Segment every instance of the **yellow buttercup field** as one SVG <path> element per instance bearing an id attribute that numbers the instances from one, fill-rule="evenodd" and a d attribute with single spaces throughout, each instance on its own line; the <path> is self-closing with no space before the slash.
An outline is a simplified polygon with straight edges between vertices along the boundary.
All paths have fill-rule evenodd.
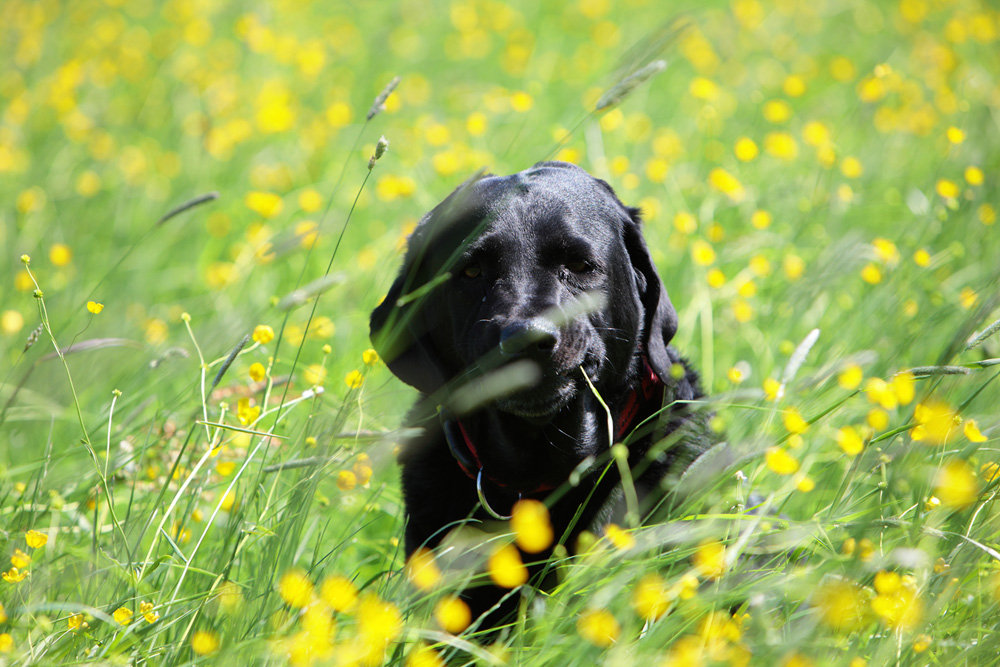
<path id="1" fill-rule="evenodd" d="M 1000 417 L 1000 238 L 997 231 L 1000 92 L 1000 11 L 974 0 L 656 2 L 645 0 L 264 3 L 7 0 L 0 7 L 0 295 L 0 559 L 0 664 L 273 665 L 565 665 L 569 664 L 849 666 L 995 664 L 1000 598 Z M 508 175 L 546 158 L 574 162 L 611 184 L 624 202 L 643 209 L 646 239 L 680 318 L 677 342 L 701 371 L 723 448 L 703 458 L 661 525 L 637 526 L 627 514 L 604 533 L 562 545 L 543 503 L 525 502 L 509 522 L 457 536 L 453 550 L 421 551 L 405 562 L 396 457 L 406 435 L 396 429 L 415 394 L 391 376 L 368 340 L 367 315 L 384 296 L 417 218 L 479 169 Z M 522 600 L 515 624 L 484 635 L 458 592 L 492 580 Z"/>

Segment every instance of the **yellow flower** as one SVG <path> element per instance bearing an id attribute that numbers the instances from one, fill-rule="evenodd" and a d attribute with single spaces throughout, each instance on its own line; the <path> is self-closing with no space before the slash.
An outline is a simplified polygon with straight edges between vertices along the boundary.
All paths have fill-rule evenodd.
<path id="1" fill-rule="evenodd" d="M 342 491 L 349 491 L 355 488 L 357 484 L 357 475 L 352 471 L 342 470 L 338 472 L 337 483 L 338 488 Z"/>
<path id="2" fill-rule="evenodd" d="M 14 648 L 14 644 L 13 639 L 9 633 L 0 633 L 0 653 L 8 653 L 12 652 Z"/>
<path id="3" fill-rule="evenodd" d="M 945 443 L 956 428 L 958 418 L 953 409 L 945 403 L 935 399 L 930 399 L 923 403 L 917 404 L 914 410 L 914 419 L 917 425 L 910 433 L 912 439 L 931 445 L 940 445 Z"/>
<path id="4" fill-rule="evenodd" d="M 877 404 L 886 410 L 893 410 L 898 406 L 899 400 L 896 394 L 890 385 L 882 379 L 872 377 L 865 384 L 865 391 L 869 402 Z"/>
<path id="5" fill-rule="evenodd" d="M 316 190 L 312 188 L 307 188 L 300 193 L 298 197 L 298 202 L 300 207 L 304 212 L 311 213 L 319 211 L 323 203 L 322 195 Z"/>
<path id="6" fill-rule="evenodd" d="M 218 586 L 213 592 L 216 596 L 219 606 L 224 611 L 231 612 L 241 607 L 243 603 L 243 598 L 240 586 L 231 581 L 225 581 Z"/>
<path id="7" fill-rule="evenodd" d="M 718 85 L 714 82 L 704 77 L 696 77 L 689 83 L 689 93 L 694 97 L 698 99 L 707 100 L 711 99 L 717 96 L 718 92 Z"/>
<path id="8" fill-rule="evenodd" d="M 788 132 L 771 132 L 765 138 L 765 150 L 774 157 L 785 160 L 791 160 L 798 156 L 798 147 L 794 138 Z"/>
<path id="9" fill-rule="evenodd" d="M 840 168 L 842 174 L 846 177 L 852 179 L 860 178 L 864 171 L 863 166 L 859 159 L 853 156 L 847 156 L 841 161 Z"/>
<path id="10" fill-rule="evenodd" d="M 767 449 L 765 453 L 765 460 L 767 467 L 775 473 L 781 475 L 791 475 L 798 471 L 800 465 L 797 459 L 796 459 L 783 448 L 775 446 Z"/>
<path id="11" fill-rule="evenodd" d="M 781 667 L 812 667 L 816 664 L 812 659 L 798 652 L 794 652 L 782 659 Z"/>
<path id="12" fill-rule="evenodd" d="M 70 631 L 74 631 L 79 629 L 84 626 L 84 617 L 82 613 L 74 613 L 69 616 L 67 620 L 67 626 Z"/>
<path id="13" fill-rule="evenodd" d="M 480 112 L 473 112 L 466 118 L 466 131 L 472 136 L 481 136 L 486 132 L 488 124 L 488 119 L 486 115 Z"/>
<path id="14" fill-rule="evenodd" d="M 863 439 L 854 426 L 847 426 L 840 429 L 837 434 L 837 443 L 844 453 L 852 457 L 862 452 L 864 448 L 864 443 Z"/>
<path id="15" fill-rule="evenodd" d="M 442 576 L 441 572 L 437 565 L 434 553 L 429 549 L 421 547 L 410 556 L 406 564 L 405 571 L 407 577 L 415 587 L 422 591 L 428 591 L 438 584 Z"/>
<path id="16" fill-rule="evenodd" d="M 434 609 L 434 617 L 440 627 L 451 634 L 459 634 L 468 627 L 471 621 L 471 611 L 466 602 L 456 596 L 445 596 L 439 600 Z"/>
<path id="17" fill-rule="evenodd" d="M 614 547 L 619 550 L 627 550 L 633 548 L 636 543 L 634 536 L 629 532 L 624 530 L 616 524 L 612 523 L 605 528 L 605 535 Z"/>
<path id="18" fill-rule="evenodd" d="M 732 303 L 732 310 L 734 318 L 741 323 L 745 323 L 751 320 L 754 314 L 754 309 L 746 300 L 739 298 L 735 298 Z"/>
<path id="19" fill-rule="evenodd" d="M 73 253 L 71 249 L 68 245 L 61 243 L 55 243 L 50 248 L 49 257 L 51 262 L 54 266 L 61 267 L 68 265 L 72 261 Z"/>
<path id="20" fill-rule="evenodd" d="M 14 553 L 10 559 L 12 566 L 18 569 L 26 569 L 31 562 L 31 556 L 19 549 L 15 549 Z"/>
<path id="21" fill-rule="evenodd" d="M 847 633 L 858 631 L 866 625 L 870 619 L 868 601 L 870 597 L 865 589 L 845 579 L 831 578 L 822 583 L 813 595 L 813 602 L 823 623 L 837 631 Z"/>
<path id="22" fill-rule="evenodd" d="M 352 370 L 345 375 L 345 384 L 351 389 L 359 389 L 364 383 L 364 376 L 362 372 L 358 370 Z"/>
<path id="23" fill-rule="evenodd" d="M 757 255 L 752 257 L 749 263 L 749 267 L 756 276 L 763 278 L 769 276 L 772 272 L 771 262 L 761 255 Z"/>
<path id="24" fill-rule="evenodd" d="M 13 310 L 4 310 L 0 316 L 0 332 L 10 335 L 18 333 L 23 327 L 25 322 L 24 317 L 19 311 Z"/>
<path id="25" fill-rule="evenodd" d="M 737 178 L 721 167 L 716 167 L 709 174 L 709 184 L 716 189 L 725 194 L 734 202 L 740 201 L 745 197 L 745 189 Z"/>
<path id="26" fill-rule="evenodd" d="M 972 309 L 978 302 L 978 295 L 974 290 L 969 287 L 964 287 L 961 291 L 959 297 L 959 303 L 962 308 L 968 310 Z"/>
<path id="27" fill-rule="evenodd" d="M 980 474 L 984 482 L 988 484 L 1000 478 L 1000 465 L 995 462 L 989 462 L 982 464 L 980 470 Z"/>
<path id="28" fill-rule="evenodd" d="M 858 364 L 850 364 L 841 371 L 838 375 L 838 383 L 840 387 L 846 390 L 853 390 L 860 386 L 863 376 L 863 370 Z"/>
<path id="29" fill-rule="evenodd" d="M 214 632 L 203 631 L 197 631 L 191 636 L 190 643 L 193 652 L 198 655 L 208 655 L 217 651 L 221 645 L 218 637 Z"/>
<path id="30" fill-rule="evenodd" d="M 260 382 L 266 377 L 266 370 L 264 365 L 259 362 L 255 362 L 250 367 L 248 373 L 250 378 L 255 382 Z"/>
<path id="31" fill-rule="evenodd" d="M 915 383 L 913 375 L 907 371 L 896 375 L 889 382 L 889 388 L 895 396 L 899 404 L 904 406 L 910 404 L 913 400 L 915 396 Z"/>
<path id="32" fill-rule="evenodd" d="M 553 533 L 548 510 L 544 503 L 531 499 L 525 499 L 519 501 L 514 505 L 510 522 L 511 527 L 514 532 L 517 545 L 524 551 L 528 553 L 538 553 L 549 547 L 553 540 Z"/>
<path id="33" fill-rule="evenodd" d="M 718 579 L 723 575 L 726 569 L 726 549 L 724 544 L 714 540 L 708 539 L 701 542 L 691 558 L 700 575 L 708 579 Z"/>
<path id="34" fill-rule="evenodd" d="M 953 181 L 946 179 L 939 179 L 936 184 L 935 189 L 939 196 L 952 199 L 957 198 L 960 192 L 958 185 Z"/>
<path id="35" fill-rule="evenodd" d="M 519 551 L 511 543 L 495 548 L 488 560 L 488 571 L 492 580 L 500 587 L 510 589 L 525 584 L 528 579 L 528 571 L 521 559 Z"/>
<path id="36" fill-rule="evenodd" d="M 274 331 L 269 325 L 259 325 L 255 327 L 251 338 L 257 343 L 263 345 L 271 341 L 274 337 Z"/>
<path id="37" fill-rule="evenodd" d="M 934 481 L 934 493 L 945 507 L 956 509 L 962 509 L 972 505 L 977 501 L 980 491 L 979 484 L 974 471 L 968 463 L 960 459 L 954 459 L 943 466 L 938 472 Z"/>
<path id="38" fill-rule="evenodd" d="M 916 265 L 924 268 L 930 265 L 931 259 L 930 253 L 925 249 L 921 248 L 914 252 L 913 260 Z"/>
<path id="39" fill-rule="evenodd" d="M 123 607 L 119 607 L 113 614 L 114 620 L 121 625 L 125 626 L 131 623 L 133 617 L 133 613 L 130 609 Z"/>
<path id="40" fill-rule="evenodd" d="M 523 91 L 516 91 L 511 97 L 511 107 L 515 112 L 522 113 L 529 111 L 533 107 L 534 101 L 531 95 Z"/>
<path id="41" fill-rule="evenodd" d="M 685 211 L 680 211 L 674 216 L 673 223 L 674 226 L 677 231 L 684 234 L 693 234 L 697 229 L 698 222 L 694 215 Z"/>
<path id="42" fill-rule="evenodd" d="M 727 372 L 727 377 L 731 383 L 736 384 L 741 383 L 744 379 L 744 373 L 742 369 L 734 366 L 730 368 Z"/>
<path id="43" fill-rule="evenodd" d="M 706 275 L 706 280 L 710 287 L 717 289 L 725 285 L 726 279 L 725 274 L 717 268 L 711 268 Z"/>
<path id="44" fill-rule="evenodd" d="M 893 629 L 907 630 L 912 628 L 919 623 L 923 615 L 923 603 L 917 596 L 916 587 L 911 577 L 902 578 L 897 573 L 882 571 L 876 575 L 874 584 L 877 594 L 871 603 L 871 608 L 884 624 Z"/>
<path id="45" fill-rule="evenodd" d="M 154 611 L 155 604 L 145 601 L 140 603 L 140 613 L 149 624 L 156 622 L 159 618 L 159 613 Z"/>
<path id="46" fill-rule="evenodd" d="M 438 651 L 431 647 L 419 643 L 406 657 L 405 667 L 447 667 L 447 664 Z M 346 656 L 339 656 L 334 664 L 340 665 L 357 664 L 357 660 Z"/>
<path id="47" fill-rule="evenodd" d="M 219 507 L 223 510 L 227 512 L 232 510 L 236 504 L 237 497 L 234 491 L 230 490 L 224 495 Z"/>
<path id="48" fill-rule="evenodd" d="M 380 599 L 375 594 L 365 594 L 359 599 L 357 614 L 359 633 L 364 642 L 370 646 L 381 650 L 398 636 L 402 629 L 402 619 L 398 609 L 394 604 Z"/>
<path id="49" fill-rule="evenodd" d="M 250 209 L 265 219 L 270 219 L 275 217 L 281 213 L 283 206 L 282 198 L 278 195 L 273 193 L 256 191 L 252 191 L 246 195 L 244 203 Z"/>
<path id="50" fill-rule="evenodd" d="M 763 382 L 763 387 L 765 394 L 765 399 L 769 401 L 774 401 L 781 397 L 782 391 L 782 383 L 777 380 L 777 379 L 769 377 Z"/>
<path id="51" fill-rule="evenodd" d="M 312 582 L 304 570 L 297 568 L 292 568 L 284 573 L 278 581 L 278 591 L 285 603 L 292 607 L 301 608 L 306 606 L 312 601 L 314 589 Z"/>
<path id="52" fill-rule="evenodd" d="M 373 366 L 379 362 L 379 356 L 377 352 L 373 349 L 366 349 L 362 354 L 362 359 L 364 364 L 368 366 Z"/>
<path id="53" fill-rule="evenodd" d="M 823 123 L 816 121 L 810 121 L 803 129 L 802 135 L 805 142 L 810 145 L 819 148 L 828 148 L 831 144 L 831 134 L 829 128 Z"/>
<path id="54" fill-rule="evenodd" d="M 965 137 L 965 133 L 957 127 L 952 126 L 947 128 L 946 132 L 946 136 L 949 142 L 956 145 L 963 143 Z"/>
<path id="55" fill-rule="evenodd" d="M 797 490 L 803 493 L 808 493 L 815 489 L 815 481 L 811 478 L 807 476 L 803 476 L 798 479 L 796 486 Z"/>
<path id="56" fill-rule="evenodd" d="M 879 260 L 886 264 L 893 265 L 899 262 L 899 254 L 897 246 L 890 240 L 881 237 L 873 240 L 872 245 Z"/>
<path id="57" fill-rule="evenodd" d="M 752 139 L 745 137 L 741 137 L 736 142 L 734 146 L 734 154 L 740 161 L 747 162 L 751 161 L 757 157 L 759 153 L 759 149 L 757 145 Z"/>
<path id="58" fill-rule="evenodd" d="M 325 579 L 320 587 L 320 597 L 329 605 L 331 609 L 337 612 L 344 612 L 350 610 L 354 605 L 358 596 L 356 587 L 351 580 L 341 576 L 330 576 Z"/>
<path id="59" fill-rule="evenodd" d="M 591 609 L 582 613 L 577 620 L 577 630 L 581 637 L 598 647 L 605 648 L 615 643 L 620 635 L 621 629 L 619 623 L 609 611 L 602 609 Z"/>
<path id="60" fill-rule="evenodd" d="M 872 285 L 879 284 L 882 280 L 882 272 L 874 263 L 869 263 L 861 270 L 861 276 L 864 281 Z"/>
<path id="61" fill-rule="evenodd" d="M 2 576 L 3 580 L 9 583 L 17 583 L 22 581 L 30 574 L 26 571 L 22 571 L 15 567 L 13 567 L 8 571 L 3 571 Z"/>
<path id="62" fill-rule="evenodd" d="M 762 109 L 763 116 L 768 121 L 774 124 L 780 124 L 785 122 L 792 117 L 792 110 L 788 103 L 782 100 L 772 100 L 765 103 Z"/>
<path id="63" fill-rule="evenodd" d="M 768 228 L 772 222 L 772 216 L 767 210 L 756 210 L 751 216 L 751 225 L 758 230 L 763 230 Z"/>
<path id="64" fill-rule="evenodd" d="M 667 584 L 660 575 L 655 573 L 648 573 L 641 578 L 634 588 L 631 600 L 633 608 L 640 617 L 650 620 L 656 620 L 666 613 L 670 603 Z"/>
<path id="65" fill-rule="evenodd" d="M 31 548 L 35 549 L 43 547 L 48 542 L 48 535 L 35 530 L 28 530 L 25 535 L 27 544 Z"/>
<path id="66" fill-rule="evenodd" d="M 915 653 L 921 653 L 929 648 L 933 640 L 929 635 L 921 634 L 916 637 L 913 642 L 912 648 Z"/>
<path id="67" fill-rule="evenodd" d="M 251 405 L 251 399 L 247 397 L 243 397 L 238 400 L 237 405 L 237 416 L 240 422 L 245 425 L 251 424 L 257 420 L 261 412 L 260 406 Z"/>
<path id="68" fill-rule="evenodd" d="M 87 301 L 86 307 L 89 312 L 93 314 L 97 314 L 101 313 L 104 308 L 104 304 L 98 302 L 92 301 Z"/>
<path id="69" fill-rule="evenodd" d="M 657 183 L 661 183 L 665 181 L 670 169 L 670 164 L 666 159 L 660 158 L 650 158 L 645 165 L 645 173 L 647 178 L 652 182 Z"/>
<path id="70" fill-rule="evenodd" d="M 708 266 L 715 262 L 716 256 L 715 252 L 711 245 L 704 241 L 700 240 L 695 240 L 691 246 L 691 252 L 693 261 L 700 266 Z"/>
<path id="71" fill-rule="evenodd" d="M 968 166 L 964 172 L 964 177 L 967 183 L 974 186 L 982 185 L 984 181 L 984 174 L 982 170 L 975 166 Z"/>
<path id="72" fill-rule="evenodd" d="M 307 384 L 312 386 L 325 384 L 327 376 L 327 369 L 320 364 L 309 364 L 303 371 L 303 377 Z"/>
<path id="73" fill-rule="evenodd" d="M 802 416 L 800 412 L 796 408 L 792 407 L 785 410 L 782 415 L 785 428 L 792 434 L 801 434 L 808 430 L 809 424 Z"/>
<path id="74" fill-rule="evenodd" d="M 369 482 L 373 473 L 373 470 L 371 466 L 371 460 L 367 454 L 362 453 L 358 457 L 356 461 L 352 467 L 352 471 L 355 475 L 359 484 L 366 486 Z"/>

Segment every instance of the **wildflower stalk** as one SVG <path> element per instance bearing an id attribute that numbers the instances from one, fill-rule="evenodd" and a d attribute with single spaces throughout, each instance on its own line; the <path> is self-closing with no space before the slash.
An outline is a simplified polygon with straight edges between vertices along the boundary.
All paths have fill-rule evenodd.
<path id="1" fill-rule="evenodd" d="M 105 479 L 108 474 L 108 468 L 111 458 L 111 447 L 112 429 L 114 410 L 117 399 L 121 396 L 122 392 L 116 388 L 111 395 L 113 395 L 111 404 L 109 409 L 106 454 L 104 473 Z"/>
<path id="2" fill-rule="evenodd" d="M 58 344 L 52 331 L 42 290 L 30 268 L 30 258 L 24 254 L 21 259 L 27 273 L 35 287 L 34 295 L 37 303 L 41 325 L 53 346 L 56 356 L 60 359 L 66 375 L 70 390 L 75 411 L 82 434 L 82 441 L 88 452 L 105 493 L 112 522 L 122 541 L 123 548 L 128 552 L 128 541 L 116 514 L 111 490 L 107 482 L 107 474 L 102 470 L 88 433 L 80 402 L 71 373 L 63 351 Z"/>
<path id="3" fill-rule="evenodd" d="M 580 367 L 581 372 L 590 390 L 605 411 L 607 418 L 608 439 L 611 444 L 611 454 L 618 469 L 621 480 L 626 502 L 626 522 L 629 527 L 634 527 L 638 524 L 639 516 L 638 498 L 628 461 L 627 448 L 619 443 L 614 443 L 614 424 L 610 409 L 594 385 L 584 369 Z"/>

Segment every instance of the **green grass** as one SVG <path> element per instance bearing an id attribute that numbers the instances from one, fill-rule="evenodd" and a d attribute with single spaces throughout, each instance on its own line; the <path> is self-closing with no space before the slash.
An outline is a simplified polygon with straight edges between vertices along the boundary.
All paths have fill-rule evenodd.
<path id="1" fill-rule="evenodd" d="M 0 10 L 0 245 L 6 252 L 0 268 L 0 538 L 11 568 L 0 585 L 0 664 L 436 664 L 565 664 L 997 665 L 1000 600 L 997 384 L 1000 310 L 997 207 L 1000 13 L 972 1 L 715 3 L 684 16 L 693 26 L 676 36 L 678 18 L 651 2 L 469 3 L 282 3 L 245 7 L 187 2 L 8 2 Z M 415 396 L 380 364 L 366 365 L 367 318 L 397 269 L 405 236 L 420 215 L 481 167 L 506 174 L 555 155 L 610 181 L 625 202 L 645 208 L 647 239 L 681 318 L 676 344 L 702 370 L 727 447 L 699 462 L 674 521 L 634 530 L 555 560 L 558 586 L 546 594 L 525 586 L 520 621 L 493 646 L 442 631 L 434 605 L 479 574 L 441 556 L 444 578 L 423 592 L 403 572 L 401 500 L 394 461 L 402 415 Z M 661 57 L 669 65 L 604 112 L 591 113 L 597 99 L 631 73 Z M 365 121 L 373 100 L 396 74 L 402 78 L 383 111 Z M 346 610 L 332 588 L 351 580 L 362 597 Z M 647 622 L 633 602 L 652 599 L 662 616 Z M 740 514 L 751 492 L 765 499 L 766 512 Z M 273 340 L 242 342 L 259 324 L 273 328 Z M 212 191 L 219 195 L 161 221 L 174 208 Z M 383 134 L 390 147 L 369 172 L 368 161 Z M 506 536 L 474 537 L 483 555 Z M 268 368 L 264 381 L 250 379 L 254 362 Z"/>

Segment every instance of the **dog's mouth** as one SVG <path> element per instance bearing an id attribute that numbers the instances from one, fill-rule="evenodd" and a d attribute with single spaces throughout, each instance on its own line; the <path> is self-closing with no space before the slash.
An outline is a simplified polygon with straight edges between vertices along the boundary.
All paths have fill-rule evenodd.
<path id="1" fill-rule="evenodd" d="M 537 382 L 513 392 L 497 397 L 492 404 L 497 410 L 520 417 L 536 420 L 545 420 L 552 417 L 570 404 L 585 384 L 584 373 L 591 377 L 596 375 L 598 362 L 587 354 L 585 359 L 563 371 L 555 371 L 541 372 Z"/>
<path id="2" fill-rule="evenodd" d="M 576 394 L 578 390 L 576 381 L 570 376 L 559 375 L 551 378 L 543 378 L 540 383 L 530 388 L 499 397 L 494 402 L 494 407 L 500 411 L 524 418 L 535 419 L 541 419 L 551 417 L 566 407 Z"/>

